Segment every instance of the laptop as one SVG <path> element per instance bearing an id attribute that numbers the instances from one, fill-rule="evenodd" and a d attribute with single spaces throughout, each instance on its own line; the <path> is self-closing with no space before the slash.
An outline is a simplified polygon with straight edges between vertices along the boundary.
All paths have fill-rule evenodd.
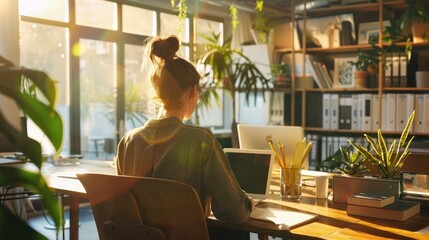
<path id="1" fill-rule="evenodd" d="M 267 141 L 267 137 L 270 136 L 273 142 L 276 151 L 279 152 L 277 141 L 280 141 L 284 146 L 286 159 L 293 159 L 294 153 L 296 147 L 296 143 L 303 140 L 304 136 L 304 132 L 302 126 L 267 125 L 238 124 L 237 128 L 240 148 L 245 149 L 270 149 L 269 145 Z M 307 159 L 303 166 L 304 169 L 308 169 L 308 161 Z M 280 168 L 279 164 L 275 162 L 274 168 Z"/>
<path id="2" fill-rule="evenodd" d="M 224 151 L 230 164 L 232 170 L 237 180 L 241 187 L 248 195 L 256 200 L 262 200 L 267 198 L 270 191 L 270 185 L 273 162 L 275 161 L 273 152 L 270 150 L 244 149 L 232 148 L 224 148 Z"/>

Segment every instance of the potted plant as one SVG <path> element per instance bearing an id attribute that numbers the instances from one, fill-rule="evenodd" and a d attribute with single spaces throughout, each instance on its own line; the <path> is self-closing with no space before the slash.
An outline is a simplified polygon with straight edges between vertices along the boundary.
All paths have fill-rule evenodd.
<path id="1" fill-rule="evenodd" d="M 413 42 L 416 43 L 427 42 L 429 39 L 429 12 L 428 8 L 424 6 L 420 0 L 406 0 L 406 7 L 402 16 L 402 20 L 401 25 L 403 29 L 407 24 L 411 24 L 412 33 L 413 37 Z"/>
<path id="2" fill-rule="evenodd" d="M 356 176 L 362 176 L 370 171 L 369 170 L 364 163 L 365 163 L 365 159 L 362 154 L 358 151 L 354 151 L 353 152 L 354 148 L 351 144 L 347 146 L 340 146 L 339 149 L 341 156 L 340 160 L 341 166 L 335 169 L 345 175 Z"/>
<path id="3" fill-rule="evenodd" d="M 359 49 L 358 52 L 356 61 L 349 62 L 356 68 L 354 73 L 355 77 L 355 87 L 360 88 L 366 88 L 367 86 L 367 79 L 368 75 L 372 74 L 376 74 L 377 72 L 379 60 L 379 52 L 375 48 L 368 50 L 363 50 Z"/>
<path id="4" fill-rule="evenodd" d="M 249 104 L 249 98 L 252 93 L 256 95 L 258 91 L 263 92 L 270 87 L 270 80 L 265 77 L 251 60 L 243 54 L 240 50 L 231 48 L 231 38 L 226 39 L 223 44 L 219 44 L 220 34 L 213 33 L 212 36 L 201 35 L 208 41 L 208 51 L 199 58 L 197 62 L 205 66 L 206 76 L 211 69 L 212 73 L 212 81 L 206 82 L 205 89 L 205 93 L 202 99 L 208 105 L 208 100 L 217 95 L 216 89 L 224 89 L 228 91 L 232 99 L 232 142 L 234 147 L 238 147 L 238 138 L 236 126 L 236 93 L 241 92 L 245 93 L 247 104 Z M 255 105 L 256 103 L 256 96 L 255 98 Z"/>
<path id="5" fill-rule="evenodd" d="M 290 77 L 288 80 L 288 78 L 290 75 L 290 65 L 282 61 L 282 62 L 274 64 L 272 64 L 271 69 L 271 75 L 273 78 L 275 85 L 281 87 L 289 87 L 290 85 Z"/>
<path id="6" fill-rule="evenodd" d="M 33 120 L 46 135 L 57 151 L 60 149 L 62 141 L 62 122 L 61 118 L 54 108 L 56 100 L 56 88 L 53 80 L 48 77 L 44 72 L 16 67 L 9 61 L 0 56 L 0 93 L 14 100 L 22 110 L 25 116 Z M 60 209 L 57 201 L 43 177 L 40 170 L 43 162 L 42 151 L 40 143 L 28 137 L 27 134 L 16 130 L 0 111 L 0 132 L 5 135 L 10 142 L 20 151 L 26 155 L 40 171 L 29 171 L 14 167 L 0 166 L 0 185 L 21 186 L 35 193 L 41 194 L 43 203 L 54 220 L 57 232 L 61 224 Z M 7 239 L 47 239 L 18 218 L 7 209 L 3 203 L 0 207 L 0 237 Z M 32 88 L 37 88 L 38 92 L 44 95 L 44 100 L 39 100 L 32 95 L 22 91 L 22 84 L 24 80 L 32 83 Z"/>
<path id="7" fill-rule="evenodd" d="M 351 145 L 359 152 L 363 155 L 365 159 L 375 166 L 380 172 L 382 178 L 392 179 L 402 166 L 403 166 L 404 162 L 409 155 L 408 149 L 414 137 L 414 136 L 408 139 L 408 135 L 413 122 L 414 121 L 415 111 L 413 111 L 409 118 L 405 127 L 398 141 L 395 139 L 389 147 L 387 146 L 381 131 L 380 128 L 377 132 L 377 141 L 370 136 L 364 133 L 366 139 L 372 147 L 372 153 L 369 149 L 362 146 L 358 146 L 350 142 Z"/>

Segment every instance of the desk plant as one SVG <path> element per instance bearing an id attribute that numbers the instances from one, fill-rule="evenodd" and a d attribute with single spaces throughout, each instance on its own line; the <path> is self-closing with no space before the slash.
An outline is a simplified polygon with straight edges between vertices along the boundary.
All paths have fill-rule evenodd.
<path id="1" fill-rule="evenodd" d="M 0 93 L 11 98 L 16 102 L 23 112 L 25 116 L 32 119 L 46 135 L 46 136 L 52 143 L 56 150 L 60 149 L 62 141 L 62 121 L 59 115 L 54 108 L 56 97 L 56 88 L 53 80 L 44 72 L 16 67 L 9 61 L 0 56 Z M 40 171 L 43 161 L 42 156 L 42 152 L 40 143 L 30 138 L 24 133 L 17 130 L 7 121 L 0 111 L 0 131 L 18 150 L 22 152 L 34 163 L 38 170 L 30 172 L 23 169 L 12 167 L 0 166 L 0 186 L 21 186 L 35 193 L 41 194 L 44 206 L 47 208 L 54 221 L 58 232 L 61 221 L 59 207 L 55 197 L 48 187 Z M 0 209 L 0 238 L 9 239 L 47 239 L 22 221 L 7 209 L 2 203 Z M 45 98 L 40 100 L 29 94 L 22 91 L 22 83 L 26 81 L 32 83 L 32 88 L 36 88 Z"/>
<path id="2" fill-rule="evenodd" d="M 354 148 L 352 145 L 342 146 L 339 147 L 340 155 L 340 160 L 341 166 L 335 169 L 337 170 L 343 174 L 347 175 L 356 176 L 361 176 L 370 171 L 369 170 L 364 164 L 365 163 L 365 159 L 362 154 L 358 151 L 354 151 L 353 152 Z"/>
<path id="3" fill-rule="evenodd" d="M 377 141 L 368 135 L 364 134 L 365 137 L 371 146 L 372 152 L 369 149 L 362 146 L 358 146 L 353 143 L 349 141 L 349 142 L 357 151 L 363 155 L 364 159 L 368 161 L 379 169 L 383 178 L 392 179 L 400 168 L 403 166 L 404 162 L 410 153 L 408 149 L 414 137 L 414 136 L 408 139 L 408 135 L 413 122 L 414 121 L 415 111 L 413 111 L 409 118 L 405 127 L 401 135 L 399 140 L 395 139 L 389 147 L 387 146 L 381 131 L 380 128 L 377 132 Z"/>

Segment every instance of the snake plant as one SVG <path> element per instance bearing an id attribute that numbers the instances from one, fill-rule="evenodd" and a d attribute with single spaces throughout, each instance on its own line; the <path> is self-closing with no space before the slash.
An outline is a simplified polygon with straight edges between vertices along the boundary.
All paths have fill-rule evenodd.
<path id="1" fill-rule="evenodd" d="M 335 169 L 339 171 L 339 172 L 353 176 L 360 176 L 368 172 L 369 172 L 369 170 L 364 164 L 366 159 L 363 156 L 359 151 L 353 151 L 354 147 L 351 145 L 347 146 L 341 146 L 340 145 L 339 150 L 341 154 L 340 163 L 341 161 L 341 167 Z"/>
<path id="2" fill-rule="evenodd" d="M 387 146 L 381 131 L 380 128 L 377 132 L 377 140 L 366 134 L 363 134 L 371 146 L 373 151 L 371 152 L 369 149 L 362 146 L 358 146 L 350 142 L 350 143 L 355 149 L 363 155 L 365 159 L 378 168 L 383 175 L 382 178 L 392 179 L 400 168 L 403 166 L 404 162 L 410 153 L 408 150 L 411 143 L 414 138 L 414 136 L 408 139 L 408 135 L 413 122 L 414 121 L 415 111 L 413 111 L 409 118 L 405 127 L 398 142 L 396 138 L 389 147 Z"/>

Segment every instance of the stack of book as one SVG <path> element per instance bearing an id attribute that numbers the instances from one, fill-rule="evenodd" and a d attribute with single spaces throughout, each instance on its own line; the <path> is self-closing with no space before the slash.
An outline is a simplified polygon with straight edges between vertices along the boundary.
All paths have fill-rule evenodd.
<path id="1" fill-rule="evenodd" d="M 347 214 L 352 215 L 380 218 L 394 220 L 404 221 L 414 216 L 420 212 L 420 203 L 411 201 L 400 200 L 396 200 L 394 196 L 386 196 L 380 195 L 376 193 L 359 193 L 357 194 L 353 194 L 348 196 L 347 201 Z"/>

